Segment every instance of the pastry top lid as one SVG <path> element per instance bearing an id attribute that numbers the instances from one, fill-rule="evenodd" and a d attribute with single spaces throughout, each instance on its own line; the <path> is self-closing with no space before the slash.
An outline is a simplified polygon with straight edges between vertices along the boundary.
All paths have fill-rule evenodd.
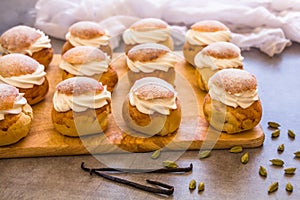
<path id="1" fill-rule="evenodd" d="M 56 87 L 57 92 L 62 94 L 69 95 L 74 95 L 76 96 L 92 92 L 99 93 L 101 93 L 104 89 L 104 88 L 101 83 L 91 78 L 83 77 L 74 77 L 65 80 L 59 83 Z"/>
<path id="2" fill-rule="evenodd" d="M 239 47 L 232 43 L 228 42 L 223 42 L 215 42 L 210 44 L 201 50 L 201 52 L 204 56 L 205 55 L 220 59 L 230 59 L 237 58 L 241 56 L 241 51 Z"/>
<path id="3" fill-rule="evenodd" d="M 247 91 L 256 90 L 257 88 L 257 82 L 256 77 L 252 74 L 244 70 L 238 69 L 223 69 L 214 74 L 210 79 L 208 84 L 210 89 L 210 85 L 215 85 L 220 88 L 223 88 L 227 93 L 234 94 L 242 93 Z"/>
<path id="4" fill-rule="evenodd" d="M 15 87 L 7 84 L 0 84 L 0 110 L 8 110 L 13 108 L 14 107 L 14 103 L 16 98 L 19 94 L 19 90 Z"/>
<path id="5" fill-rule="evenodd" d="M 202 20 L 204 21 L 200 21 L 192 25 L 191 28 L 193 30 L 201 32 L 210 32 L 225 31 L 229 31 L 229 28 L 225 25 L 219 21 L 215 20 Z"/>
<path id="6" fill-rule="evenodd" d="M 103 36 L 103 35 L 107 35 L 105 31 L 98 23 L 90 21 L 81 21 L 76 23 L 75 23 L 69 27 L 69 32 L 74 36 L 83 39 L 90 39 Z"/>
<path id="7" fill-rule="evenodd" d="M 63 60 L 71 64 L 80 64 L 96 61 L 100 62 L 106 60 L 106 56 L 103 51 L 96 47 L 88 46 L 77 46 L 73 48 L 72 48 L 63 54 L 62 59 Z"/>
<path id="8" fill-rule="evenodd" d="M 175 94 L 175 90 L 172 85 L 161 79 L 154 77 L 145 77 L 135 82 L 131 89 L 131 92 L 140 99 L 148 101 L 148 100 L 163 99 L 173 98 L 177 95 Z"/>
<path id="9" fill-rule="evenodd" d="M 168 28 L 168 24 L 164 21 L 160 19 L 154 18 L 146 18 L 139 20 L 130 26 L 130 29 L 143 32 L 143 31 L 147 31 L 159 29 L 163 29 Z"/>
<path id="10" fill-rule="evenodd" d="M 135 61 L 146 62 L 155 60 L 172 51 L 167 47 L 166 46 L 154 43 L 144 43 L 146 44 L 142 44 L 134 46 L 133 48 L 128 51 L 127 56 L 130 60 Z"/>
<path id="11" fill-rule="evenodd" d="M 163 86 L 164 85 L 149 83 L 151 84 L 145 85 L 144 85 L 136 90 L 134 91 L 138 98 L 145 100 L 161 99 L 172 98 L 174 97 L 174 92 Z"/>
<path id="12" fill-rule="evenodd" d="M 42 35 L 35 29 L 34 28 L 22 25 L 12 27 L 2 34 L 0 38 L 0 42 L 1 46 L 9 51 L 21 51 L 25 49 L 27 49 L 39 39 Z"/>
<path id="13" fill-rule="evenodd" d="M 30 57 L 22 54 L 12 53 L 14 54 L 9 54 L 4 56 L 0 58 L 0 76 L 5 77 L 19 76 L 23 75 L 30 74 L 34 73 L 36 71 L 40 64 L 37 61 Z"/>

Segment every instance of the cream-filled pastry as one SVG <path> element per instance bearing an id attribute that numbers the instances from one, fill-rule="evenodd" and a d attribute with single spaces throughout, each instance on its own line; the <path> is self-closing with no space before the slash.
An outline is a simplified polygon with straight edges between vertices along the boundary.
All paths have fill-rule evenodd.
<path id="1" fill-rule="evenodd" d="M 9 29 L 1 35 L 0 40 L 0 51 L 4 55 L 14 53 L 20 53 L 31 57 L 37 61 L 41 64 L 46 68 L 52 60 L 54 52 L 51 44 L 51 40 L 49 38 L 45 33 L 37 29 L 23 25 L 19 25 Z"/>
<path id="2" fill-rule="evenodd" d="M 254 128 L 260 121 L 262 116 L 262 108 L 258 93 L 256 76 L 244 70 L 234 69 L 223 69 L 214 74 L 210 79 L 208 85 L 209 91 L 204 100 L 203 109 L 205 118 L 211 126 L 218 130 L 231 134 L 237 133 Z"/>
<path id="3" fill-rule="evenodd" d="M 183 54 L 187 62 L 188 62 L 194 66 L 194 61 L 195 55 L 203 49 L 203 48 L 212 43 L 222 41 L 229 42 L 231 39 L 231 32 L 227 26 L 220 22 L 216 20 L 204 20 L 196 23 L 192 25 L 188 31 L 186 32 L 185 41 L 183 48 Z"/>
<path id="4" fill-rule="evenodd" d="M 26 98 L 28 103 L 31 105 L 38 103 L 43 100 L 48 92 L 49 88 L 49 84 L 44 70 L 44 66 L 35 60 L 28 56 L 21 54 L 9 54 L 0 58 L 0 83 L 5 83 L 17 87 L 21 93 L 24 93 L 24 97 Z"/>
<path id="5" fill-rule="evenodd" d="M 17 142 L 23 138 L 27 136 L 30 131 L 31 126 L 32 122 L 33 114 L 31 106 L 29 105 L 24 97 L 24 94 L 19 92 L 17 88 L 13 86 L 5 84 L 0 84 L 0 146 L 8 145 L 13 144 Z"/>
<path id="6" fill-rule="evenodd" d="M 100 49 L 109 56 L 112 57 L 112 53 L 113 53 L 110 41 L 111 36 L 109 35 L 108 31 L 102 28 L 98 23 L 90 21 L 82 21 L 75 23 L 69 27 L 69 29 L 65 37 L 66 41 L 62 49 L 62 54 L 63 54 L 70 49 L 75 47 L 78 46 L 90 46 L 95 47 Z"/>
<path id="7" fill-rule="evenodd" d="M 52 121 L 55 129 L 63 135 L 75 137 L 99 133 L 104 132 L 108 126 L 108 116 L 111 111 L 111 93 L 107 90 L 106 86 L 104 86 L 99 82 L 94 79 L 83 77 L 73 77 L 60 82 L 57 86 L 53 98 Z"/>
<path id="8" fill-rule="evenodd" d="M 161 79 L 153 77 L 147 77 L 136 81 L 130 90 L 128 95 L 123 104 L 122 113 L 125 123 L 126 121 L 127 126 L 134 130 L 149 136 L 158 135 L 163 136 L 168 134 L 173 133 L 179 128 L 181 120 L 181 107 L 175 90 L 172 85 Z"/>
<path id="9" fill-rule="evenodd" d="M 216 42 L 211 44 L 210 44 L 201 50 L 195 57 L 196 75 L 198 83 L 200 89 L 204 91 L 208 91 L 208 82 L 211 76 L 215 74 L 219 70 L 230 68 L 243 69 L 243 59 L 240 48 L 232 43 L 226 42 Z"/>
<path id="10" fill-rule="evenodd" d="M 59 66 L 63 71 L 62 76 L 63 80 L 69 78 L 79 76 L 88 77 L 100 81 L 103 85 L 107 85 L 107 88 L 111 93 L 118 81 L 117 73 L 110 65 L 110 60 L 108 56 L 101 50 L 96 47 L 88 46 L 78 46 L 69 50 L 63 54 L 61 62 Z"/>
<path id="11" fill-rule="evenodd" d="M 130 82 L 132 84 L 137 80 L 146 77 L 155 77 L 160 78 L 170 83 L 170 84 L 174 84 L 175 76 L 176 75 L 174 67 L 179 60 L 178 56 L 177 56 L 166 46 L 154 43 L 147 43 L 143 44 L 137 45 L 127 52 L 126 57 L 126 63 L 128 70 L 127 74 Z"/>
<path id="12" fill-rule="evenodd" d="M 127 53 L 130 49 L 136 45 L 146 43 L 156 43 L 161 44 L 166 46 L 170 49 L 173 50 L 174 46 L 173 40 L 171 36 L 171 31 L 169 25 L 164 21 L 160 19 L 152 18 L 145 18 L 139 20 L 133 24 L 127 29 L 125 31 L 123 34 L 123 40 L 125 44 L 125 53 Z"/>

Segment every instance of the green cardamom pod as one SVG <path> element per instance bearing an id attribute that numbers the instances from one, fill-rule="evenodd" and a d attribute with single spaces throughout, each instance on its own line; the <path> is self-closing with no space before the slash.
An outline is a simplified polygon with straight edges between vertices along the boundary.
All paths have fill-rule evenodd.
<path id="1" fill-rule="evenodd" d="M 155 150 L 151 156 L 152 159 L 157 159 L 160 155 L 161 151 L 160 153 L 160 150 L 156 150 L 156 152 Z"/>
<path id="2" fill-rule="evenodd" d="M 289 181 L 286 185 L 286 191 L 291 192 L 293 191 L 293 186 Z"/>
<path id="3" fill-rule="evenodd" d="M 249 159 L 249 155 L 247 151 L 246 153 L 245 153 L 241 156 L 241 160 L 240 158 L 242 164 L 247 164 Z"/>
<path id="4" fill-rule="evenodd" d="M 278 182 L 275 182 L 271 184 L 268 189 L 268 193 L 271 193 L 277 190 L 278 188 L 278 184 L 279 186 Z"/>
<path id="5" fill-rule="evenodd" d="M 268 126 L 271 128 L 276 128 L 276 129 L 280 127 L 280 124 L 276 122 L 270 121 L 269 123 L 268 121 Z"/>
<path id="6" fill-rule="evenodd" d="M 190 190 L 194 190 L 196 187 L 196 181 L 193 179 L 192 179 L 189 184 L 189 188 Z"/>
<path id="7" fill-rule="evenodd" d="M 229 152 L 234 153 L 239 153 L 243 151 L 243 147 L 241 146 L 233 146 L 229 151 Z"/>
<path id="8" fill-rule="evenodd" d="M 211 151 L 207 150 L 205 151 L 200 151 L 199 154 L 199 158 L 201 159 L 206 158 L 210 156 Z"/>
<path id="9" fill-rule="evenodd" d="M 259 174 L 264 177 L 267 177 L 267 170 L 262 166 L 260 166 L 259 170 Z"/>
<path id="10" fill-rule="evenodd" d="M 294 153 L 295 157 L 300 158 L 300 151 L 298 151 Z"/>
<path id="11" fill-rule="evenodd" d="M 276 166 L 283 166 L 284 165 L 284 161 L 280 159 L 274 159 L 270 160 L 271 163 Z"/>
<path id="12" fill-rule="evenodd" d="M 204 182 L 200 182 L 198 186 L 198 192 L 204 191 L 205 187 Z"/>
<path id="13" fill-rule="evenodd" d="M 284 144 L 280 144 L 277 149 L 278 151 L 283 152 L 285 148 Z"/>
<path id="14" fill-rule="evenodd" d="M 165 160 L 164 162 L 163 160 L 163 165 L 167 168 L 176 168 L 179 166 L 173 161 L 169 160 Z"/>
<path id="15" fill-rule="evenodd" d="M 272 138 L 280 137 L 279 136 L 280 134 L 280 130 L 278 129 L 272 132 Z"/>
<path id="16" fill-rule="evenodd" d="M 288 135 L 289 137 L 294 139 L 296 135 L 294 132 L 295 131 L 289 130 L 288 131 Z"/>
<path id="17" fill-rule="evenodd" d="M 296 168 L 291 167 L 289 168 L 285 168 L 284 170 L 286 175 L 287 174 L 294 174 L 296 170 Z"/>

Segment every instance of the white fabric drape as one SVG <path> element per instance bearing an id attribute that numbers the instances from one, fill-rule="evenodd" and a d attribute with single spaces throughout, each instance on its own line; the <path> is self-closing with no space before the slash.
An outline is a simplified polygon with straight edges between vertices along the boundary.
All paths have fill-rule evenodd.
<path id="1" fill-rule="evenodd" d="M 232 42 L 236 44 L 244 50 L 254 47 L 259 49 L 270 56 L 281 53 L 285 48 L 291 44 L 291 41 L 300 42 L 300 0 L 216 0 L 212 1 L 202 0 L 191 0 L 187 1 L 177 0 L 162 0 L 158 1 L 146 0 L 84 0 L 39 0 L 36 5 L 36 17 L 35 26 L 53 37 L 64 39 L 69 26 L 77 21 L 88 20 L 99 22 L 103 27 L 107 29 L 113 37 L 113 47 L 117 47 L 119 43 L 123 31 L 138 19 L 149 17 L 160 18 L 172 25 L 174 39 L 178 45 L 184 43 L 184 35 L 187 28 L 192 24 L 198 21 L 206 19 L 213 19 L 221 21 L 229 27 L 233 33 Z"/>

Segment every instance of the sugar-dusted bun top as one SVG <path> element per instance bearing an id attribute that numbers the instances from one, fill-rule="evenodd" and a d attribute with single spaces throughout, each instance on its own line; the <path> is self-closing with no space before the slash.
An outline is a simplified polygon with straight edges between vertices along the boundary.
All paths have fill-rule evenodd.
<path id="1" fill-rule="evenodd" d="M 39 67 L 40 65 L 37 61 L 30 57 L 22 54 L 9 54 L 0 58 L 0 76 L 4 77 L 8 77 L 25 75 L 34 73 Z"/>
<path id="2" fill-rule="evenodd" d="M 83 77 L 74 77 L 65 80 L 59 83 L 56 87 L 57 92 L 63 94 L 68 95 L 72 95 L 76 96 L 87 93 L 93 92 L 97 93 L 101 93 L 104 89 L 104 88 L 101 83 L 91 78 Z"/>
<path id="3" fill-rule="evenodd" d="M 236 69 L 224 69 L 219 71 L 209 79 L 209 88 L 213 85 L 217 86 L 218 88 L 222 88 L 228 93 L 233 94 L 237 94 L 249 91 L 252 91 L 257 89 L 257 82 L 256 77 L 252 74 L 244 70 Z"/>
<path id="4" fill-rule="evenodd" d="M 137 45 L 130 50 L 128 51 L 127 56 L 130 60 L 134 61 L 138 61 L 143 62 L 152 61 L 157 59 L 170 52 L 172 51 L 167 47 L 166 46 L 155 43 L 147 43 L 143 44 Z"/>
<path id="5" fill-rule="evenodd" d="M 106 56 L 103 51 L 102 51 L 98 48 L 90 46 L 77 46 L 69 50 L 63 54 L 62 59 L 63 60 L 71 64 L 81 64 L 90 62 L 95 61 L 102 62 L 100 61 L 106 60 Z"/>
<path id="6" fill-rule="evenodd" d="M 145 18 L 140 20 L 139 20 L 130 26 L 130 29 L 140 31 L 146 31 L 158 29 L 163 29 L 168 28 L 168 24 L 164 21 L 160 19 L 154 18 Z"/>
<path id="7" fill-rule="evenodd" d="M 201 32 L 210 32 L 225 31 L 229 31 L 229 28 L 225 25 L 219 21 L 215 20 L 202 20 L 204 21 L 200 21 L 192 25 L 191 28 L 193 30 Z"/>
<path id="8" fill-rule="evenodd" d="M 90 39 L 98 37 L 100 37 L 106 34 L 105 30 L 101 27 L 98 23 L 90 21 L 81 21 L 76 23 L 75 23 L 69 27 L 69 31 L 73 37 L 74 36 L 83 39 Z"/>
<path id="9" fill-rule="evenodd" d="M 19 92 L 17 88 L 16 87 L 5 84 L 0 84 L 0 110 L 5 110 L 12 109 L 14 105 L 14 102 L 16 98 L 19 94 Z"/>
<path id="10" fill-rule="evenodd" d="M 202 54 L 216 58 L 223 59 L 230 59 L 237 58 L 241 55 L 241 51 L 239 47 L 232 43 L 228 42 L 216 42 L 210 44 L 203 49 L 202 50 Z"/>
<path id="11" fill-rule="evenodd" d="M 141 99 L 146 100 L 162 99 L 173 98 L 174 96 L 174 92 L 167 88 L 163 86 L 158 84 L 150 83 L 151 84 L 141 86 L 141 87 L 136 90 L 135 91 L 136 96 Z"/>
<path id="12" fill-rule="evenodd" d="M 33 28 L 27 26 L 21 25 L 20 26 L 16 26 L 9 29 L 1 35 L 0 40 L 0 42 L 1 46 L 9 51 L 21 51 L 25 49 L 27 49 L 39 39 L 42 35 Z"/>

